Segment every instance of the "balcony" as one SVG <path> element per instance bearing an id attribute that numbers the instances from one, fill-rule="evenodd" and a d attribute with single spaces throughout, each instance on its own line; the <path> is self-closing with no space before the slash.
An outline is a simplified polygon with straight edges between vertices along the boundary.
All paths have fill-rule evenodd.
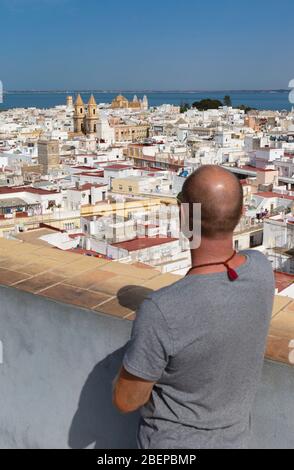
<path id="1" fill-rule="evenodd" d="M 137 306 L 151 291 L 172 283 L 177 277 L 137 265 L 124 265 L 114 262 L 86 257 L 24 242 L 0 239 L 0 286 L 1 296 L 0 337 L 3 355 L 0 371 L 1 377 L 0 448 L 134 448 L 138 415 L 122 416 L 113 407 L 111 401 L 111 385 L 121 363 L 124 347 L 128 340 Z M 294 400 L 293 396 L 294 376 L 291 342 L 294 337 L 294 302 L 291 298 L 276 296 L 263 376 L 253 414 L 252 447 L 267 448 L 294 447 Z"/>

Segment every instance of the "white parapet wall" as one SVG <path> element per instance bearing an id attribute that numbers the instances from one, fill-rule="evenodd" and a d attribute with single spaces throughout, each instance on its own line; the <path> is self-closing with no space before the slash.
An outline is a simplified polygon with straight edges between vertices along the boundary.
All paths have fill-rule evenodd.
<path id="1" fill-rule="evenodd" d="M 0 313 L 0 335 L 2 359 L 0 366 L 1 391 L 0 398 L 0 448 L 26 449 L 79 448 L 115 449 L 135 447 L 138 415 L 123 416 L 114 409 L 111 398 L 112 382 L 120 366 L 125 345 L 129 338 L 132 322 L 55 301 L 8 287 L 0 287 L 1 302 Z M 263 377 L 253 411 L 251 448 L 294 448 L 294 368 L 288 365 L 266 360 Z"/>

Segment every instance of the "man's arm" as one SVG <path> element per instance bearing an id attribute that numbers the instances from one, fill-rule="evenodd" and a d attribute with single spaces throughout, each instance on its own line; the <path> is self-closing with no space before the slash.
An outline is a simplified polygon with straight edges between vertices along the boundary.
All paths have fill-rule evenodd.
<path id="1" fill-rule="evenodd" d="M 152 390 L 156 382 L 150 382 L 135 376 L 127 372 L 123 366 L 114 382 L 113 391 L 113 403 L 120 412 L 125 413 L 129 413 L 135 411 L 144 405 L 149 401 Z"/>
<path id="2" fill-rule="evenodd" d="M 150 299 L 146 299 L 141 305 L 137 312 L 133 325 L 131 337 L 123 361 L 122 367 L 114 384 L 113 395 L 113 403 L 119 410 L 125 413 L 133 412 L 144 405 L 149 401 L 152 390 L 154 386 L 160 379 L 165 369 L 172 351 L 170 339 L 168 331 L 168 326 L 161 312 L 156 304 Z"/>

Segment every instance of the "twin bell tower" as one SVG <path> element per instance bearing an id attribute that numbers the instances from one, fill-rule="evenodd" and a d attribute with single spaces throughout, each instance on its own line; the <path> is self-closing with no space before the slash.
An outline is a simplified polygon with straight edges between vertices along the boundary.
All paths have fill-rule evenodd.
<path id="1" fill-rule="evenodd" d="M 87 105 L 85 105 L 80 94 L 79 94 L 75 102 L 74 107 L 74 132 L 78 134 L 91 135 L 96 134 L 99 117 L 98 107 L 93 94 L 91 96 L 89 100 Z"/>

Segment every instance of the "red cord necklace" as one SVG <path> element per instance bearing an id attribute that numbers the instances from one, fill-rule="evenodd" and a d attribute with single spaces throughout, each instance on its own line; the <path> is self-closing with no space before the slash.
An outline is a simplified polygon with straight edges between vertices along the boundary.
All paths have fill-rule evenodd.
<path id="1" fill-rule="evenodd" d="M 198 268 L 213 266 L 223 265 L 226 267 L 227 271 L 228 277 L 230 280 L 230 281 L 234 281 L 238 279 L 239 276 L 238 275 L 236 271 L 232 268 L 230 268 L 228 263 L 236 256 L 237 252 L 235 250 L 233 254 L 229 259 L 228 259 L 225 261 L 213 263 L 204 264 L 200 265 L 195 265 L 190 268 L 186 275 L 189 275 L 192 270 Z"/>

